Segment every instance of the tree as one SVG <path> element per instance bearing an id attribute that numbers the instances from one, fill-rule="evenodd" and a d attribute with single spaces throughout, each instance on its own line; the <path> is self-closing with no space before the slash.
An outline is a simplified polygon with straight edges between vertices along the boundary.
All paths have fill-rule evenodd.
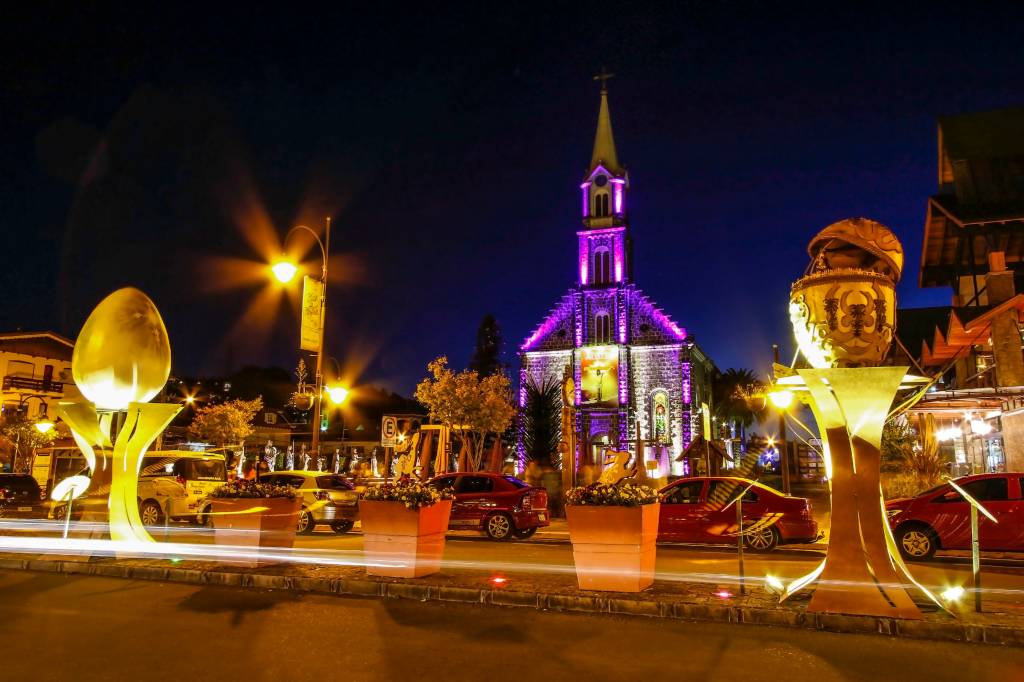
<path id="1" fill-rule="evenodd" d="M 495 317 L 491 314 L 487 314 L 483 318 L 478 328 L 474 353 L 467 368 L 476 372 L 481 377 L 488 377 L 503 371 L 504 367 L 501 361 L 501 356 L 503 341 L 500 327 Z"/>
<path id="2" fill-rule="evenodd" d="M 515 410 L 510 399 L 510 381 L 503 373 L 482 377 L 475 371 L 467 370 L 457 374 L 448 367 L 448 358 L 441 356 L 428 364 L 429 377 L 425 378 L 417 387 L 414 395 L 428 410 L 430 418 L 465 436 L 471 444 L 470 456 L 474 470 L 479 470 L 483 455 L 484 443 L 488 435 L 500 433 L 506 429 L 512 420 Z"/>
<path id="3" fill-rule="evenodd" d="M 263 401 L 260 396 L 253 400 L 234 399 L 219 404 L 206 406 L 198 410 L 196 415 L 188 430 L 191 436 L 206 442 L 211 442 L 222 448 L 242 444 L 246 438 L 253 433 L 252 423 L 255 417 L 263 408 Z"/>
<path id="4" fill-rule="evenodd" d="M 524 442 L 527 458 L 542 464 L 552 464 L 552 455 L 558 451 L 561 438 L 561 388 L 560 383 L 547 378 L 538 383 L 531 378 L 526 385 L 526 403 L 523 415 L 524 423 Z"/>
<path id="5" fill-rule="evenodd" d="M 918 441 L 918 434 L 904 414 L 889 418 L 883 429 L 881 445 L 881 456 L 883 469 L 890 471 L 894 470 L 914 477 L 922 490 L 939 482 L 942 474 L 946 472 L 946 463 L 940 452 L 939 445 L 934 434 L 934 417 L 929 414 L 923 418 L 921 426 L 921 442 Z"/>
<path id="6" fill-rule="evenodd" d="M 741 441 L 745 441 L 745 431 L 756 421 L 760 421 L 766 416 L 766 406 L 758 400 L 758 396 L 764 393 L 765 385 L 751 370 L 731 368 L 722 373 L 717 371 L 712 380 L 712 394 L 714 405 L 714 413 L 721 423 L 735 426 Z"/>
<path id="7" fill-rule="evenodd" d="M 33 452 L 35 448 L 45 447 L 51 444 L 58 435 L 58 428 L 51 428 L 46 433 L 40 432 L 36 425 L 36 421 L 28 419 L 21 414 L 8 419 L 0 426 L 0 436 L 10 443 L 10 450 L 12 454 L 12 468 L 15 463 L 14 458 L 14 453 L 18 453 L 18 460 L 23 464 L 29 460 L 24 458 Z"/>

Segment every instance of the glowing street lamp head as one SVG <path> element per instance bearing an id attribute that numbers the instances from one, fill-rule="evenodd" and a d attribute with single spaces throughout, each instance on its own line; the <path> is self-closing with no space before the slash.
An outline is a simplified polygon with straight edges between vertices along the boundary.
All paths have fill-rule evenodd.
<path id="1" fill-rule="evenodd" d="M 340 405 L 347 399 L 349 391 L 345 388 L 340 386 L 332 386 L 324 388 L 333 404 Z"/>
<path id="2" fill-rule="evenodd" d="M 769 399 L 775 407 L 781 410 L 787 409 L 792 403 L 793 399 L 793 395 L 792 391 L 786 390 L 774 390 L 768 394 Z"/>
<path id="3" fill-rule="evenodd" d="M 271 269 L 276 279 L 283 284 L 289 283 L 295 276 L 298 270 L 297 266 L 293 263 L 287 260 L 280 260 L 271 267 Z"/>
<path id="4" fill-rule="evenodd" d="M 35 423 L 35 427 L 40 433 L 45 434 L 52 430 L 55 425 L 50 419 L 42 418 Z"/>

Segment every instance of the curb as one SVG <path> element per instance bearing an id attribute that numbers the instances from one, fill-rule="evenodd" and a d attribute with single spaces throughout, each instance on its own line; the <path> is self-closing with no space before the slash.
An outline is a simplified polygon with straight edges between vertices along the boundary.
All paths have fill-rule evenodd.
<path id="1" fill-rule="evenodd" d="M 920 640 L 952 641 L 1024 647 L 1024 627 L 948 622 L 913 621 L 879 617 L 801 612 L 792 610 L 660 600 L 644 600 L 610 596 L 572 595 L 429 585 L 407 582 L 387 582 L 368 579 L 324 578 L 181 568 L 124 565 L 61 560 L 0 558 L 0 569 L 81 575 L 259 589 L 275 589 L 345 596 L 404 599 L 538 609 L 680 620 L 692 622 L 715 622 L 818 630 L 839 633 L 876 634 Z"/>

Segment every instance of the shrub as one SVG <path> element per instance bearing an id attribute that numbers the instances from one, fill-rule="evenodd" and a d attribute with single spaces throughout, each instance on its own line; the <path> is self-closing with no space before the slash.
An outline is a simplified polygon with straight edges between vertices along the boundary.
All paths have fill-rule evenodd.
<path id="1" fill-rule="evenodd" d="M 225 499 L 277 498 L 294 499 L 296 495 L 294 489 L 289 486 L 261 483 L 254 480 L 248 480 L 240 479 L 218 487 L 211 492 L 210 496 L 214 498 Z"/>
<path id="2" fill-rule="evenodd" d="M 400 479 L 393 483 L 386 483 L 368 487 L 364 492 L 361 498 L 371 501 L 390 501 L 401 502 L 406 508 L 415 509 L 431 506 L 442 500 L 451 500 L 455 497 L 453 491 L 449 488 L 439 490 L 412 479 Z"/>
<path id="3" fill-rule="evenodd" d="M 567 505 L 580 506 L 620 506 L 631 507 L 652 504 L 658 501 L 657 491 L 651 487 L 627 482 L 616 484 L 595 483 L 590 485 L 572 488 L 565 495 Z"/>

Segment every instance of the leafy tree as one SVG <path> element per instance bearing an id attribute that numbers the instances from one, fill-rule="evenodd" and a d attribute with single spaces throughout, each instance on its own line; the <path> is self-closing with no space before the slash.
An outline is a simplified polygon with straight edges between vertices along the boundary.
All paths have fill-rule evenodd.
<path id="1" fill-rule="evenodd" d="M 717 372 L 712 379 L 713 412 L 722 425 L 733 425 L 740 437 L 741 442 L 745 441 L 745 431 L 756 422 L 763 420 L 767 413 L 765 405 L 757 396 L 764 393 L 765 385 L 751 370 L 731 368 L 723 372 Z"/>
<path id="2" fill-rule="evenodd" d="M 478 328 L 474 353 L 467 368 L 476 372 L 481 377 L 487 377 L 502 372 L 504 367 L 501 361 L 501 356 L 503 341 L 500 327 L 495 317 L 491 314 L 487 314 L 483 318 Z"/>
<path id="3" fill-rule="evenodd" d="M 509 426 L 515 411 L 510 398 L 510 383 L 508 377 L 501 373 L 481 378 L 476 371 L 468 370 L 456 374 L 448 366 L 448 358 L 441 356 L 428 364 L 429 377 L 425 378 L 417 387 L 414 395 L 428 410 L 430 418 L 454 430 L 458 428 L 471 444 L 470 456 L 474 470 L 479 470 L 483 455 L 484 443 L 488 435 L 501 433 Z"/>
<path id="4" fill-rule="evenodd" d="M 538 383 L 531 378 L 526 385 L 526 405 L 523 413 L 524 425 L 524 442 L 528 458 L 541 464 L 552 464 L 552 455 L 558 452 L 561 436 L 561 387 L 559 383 L 548 378 Z"/>
<path id="5" fill-rule="evenodd" d="M 899 415 L 888 419 L 883 429 L 881 448 L 882 467 L 888 471 L 895 471 L 914 477 L 922 490 L 932 486 L 940 481 L 942 474 L 946 472 L 946 460 L 940 453 L 939 445 L 934 434 L 934 418 L 930 415 L 926 415 L 922 418 L 920 440 L 918 434 L 905 415 Z"/>
<path id="6" fill-rule="evenodd" d="M 253 400 L 234 399 L 219 404 L 206 406 L 199 409 L 189 428 L 190 435 L 203 441 L 213 443 L 222 448 L 241 444 L 253 431 L 253 419 L 263 408 L 263 400 L 259 397 Z"/>
<path id="7" fill-rule="evenodd" d="M 12 465 L 14 465 L 13 456 L 15 452 L 19 453 L 18 458 L 22 466 L 29 461 L 26 457 L 36 448 L 45 447 L 51 444 L 58 435 L 58 428 L 53 428 L 45 433 L 40 432 L 35 425 L 35 420 L 28 419 L 19 413 L 17 416 L 9 418 L 0 426 L 0 436 L 10 443 L 9 448 L 12 455 Z"/>

